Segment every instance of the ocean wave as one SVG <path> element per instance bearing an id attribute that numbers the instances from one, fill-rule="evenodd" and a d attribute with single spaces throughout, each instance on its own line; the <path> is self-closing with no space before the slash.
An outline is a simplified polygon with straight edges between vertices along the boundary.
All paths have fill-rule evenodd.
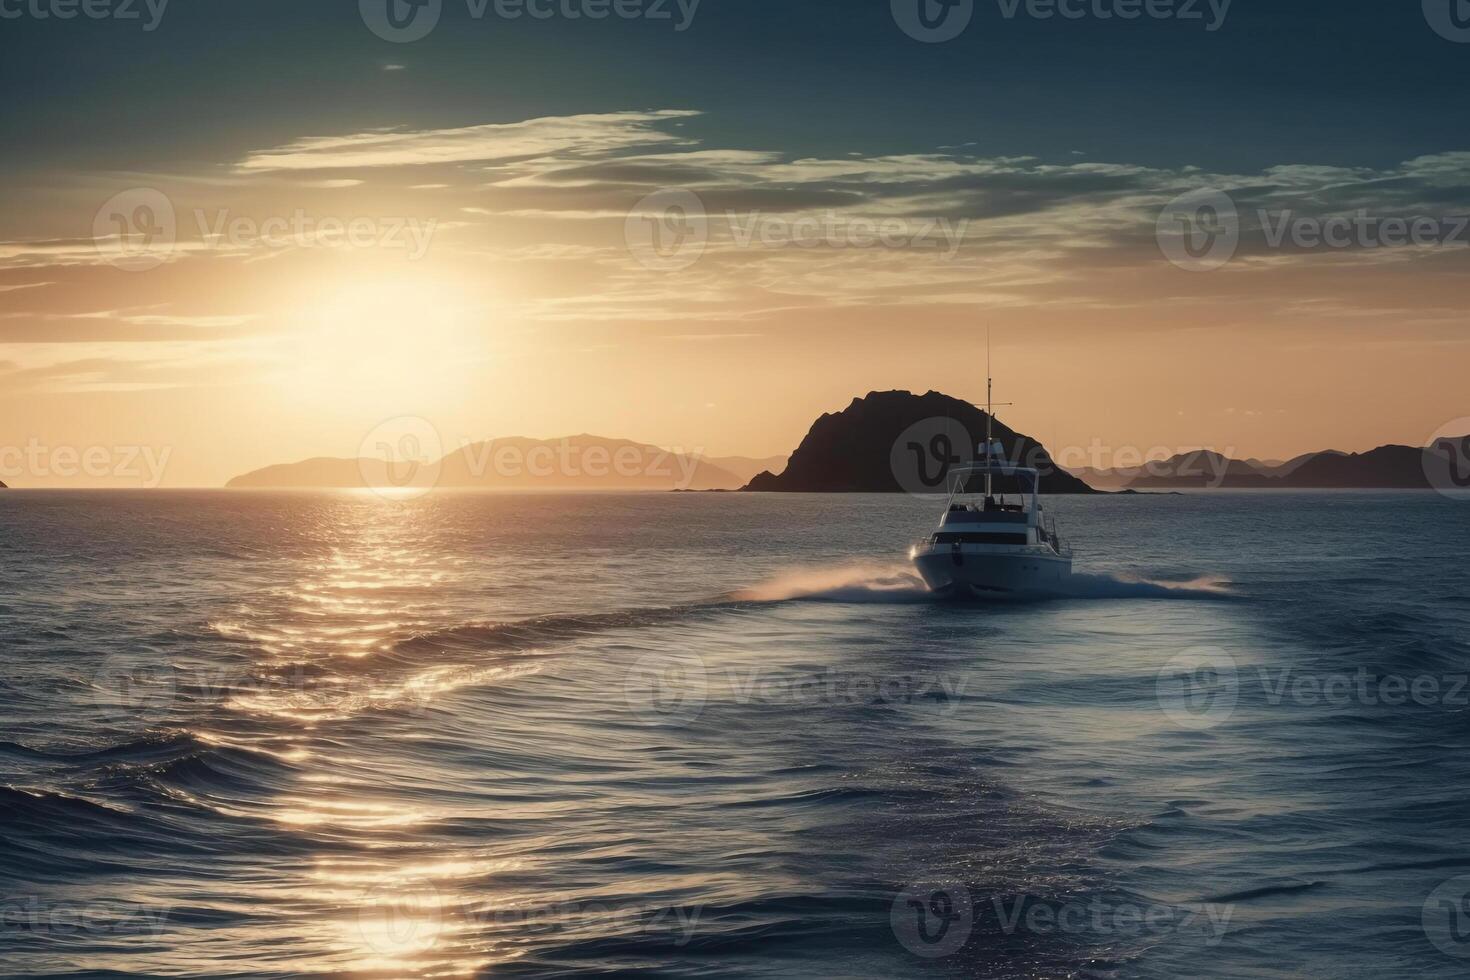
<path id="1" fill-rule="evenodd" d="M 124 823 L 134 813 L 130 808 L 115 802 L 103 802 L 83 796 L 48 788 L 36 788 L 26 789 L 0 785 L 0 826 L 9 829 L 25 826 L 44 828 L 66 827 L 73 832 L 100 825 L 114 825 Z"/>
<path id="2" fill-rule="evenodd" d="M 168 757 L 180 751 L 196 747 L 200 744 L 190 733 L 179 730 L 149 732 L 138 738 L 94 748 L 77 749 L 39 748 L 12 741 L 0 741 L 0 751 L 34 761 L 79 764 L 108 761 L 138 761 Z"/>
<path id="3" fill-rule="evenodd" d="M 642 628 L 677 622 L 730 604 L 715 603 L 629 609 L 604 613 L 561 615 L 506 622 L 467 623 L 413 635 L 394 644 L 394 653 L 416 653 L 449 650 L 487 650 L 522 651 L 617 630 Z"/>
<path id="4" fill-rule="evenodd" d="M 1290 895 L 1315 890 L 1326 886 L 1326 882 L 1318 880 L 1305 882 L 1285 883 L 1255 887 L 1208 897 L 1206 901 L 1217 904 L 1229 904 L 1282 895 Z"/>

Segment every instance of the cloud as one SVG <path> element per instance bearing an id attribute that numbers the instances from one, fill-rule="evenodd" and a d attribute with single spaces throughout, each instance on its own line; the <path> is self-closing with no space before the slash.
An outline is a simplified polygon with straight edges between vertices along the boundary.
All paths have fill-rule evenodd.
<path id="1" fill-rule="evenodd" d="M 1375 169 L 1285 162 L 1250 174 L 1088 159 L 1071 152 L 1056 158 L 979 155 L 972 144 L 937 152 L 803 156 L 768 148 L 707 145 L 677 129 L 697 112 L 651 110 L 551 117 L 446 129 L 304 137 L 240 158 L 227 175 L 148 177 L 176 199 L 180 238 L 167 266 L 135 278 L 104 267 L 108 256 L 89 240 L 61 239 L 0 243 L 0 266 L 16 278 L 57 281 L 60 289 L 0 288 L 0 309 L 27 314 L 0 319 L 0 342 L 177 341 L 289 332 L 294 303 L 312 307 L 323 275 L 335 284 L 404 275 L 398 253 L 311 254 L 310 249 L 213 245 L 194 238 L 195 210 L 258 218 L 303 208 L 313 215 L 395 214 L 438 221 L 430 265 L 466 290 L 481 290 L 507 323 L 532 330 L 548 323 L 623 324 L 656 337 L 743 337 L 747 328 L 773 335 L 777 323 L 800 322 L 804 314 L 952 316 L 959 306 L 1050 312 L 1065 320 L 1149 310 L 1240 322 L 1329 317 L 1334 306 L 1306 305 L 1329 297 L 1346 309 L 1361 301 L 1371 273 L 1388 291 L 1371 305 L 1432 309 L 1430 328 L 1452 323 L 1453 300 L 1424 284 L 1436 261 L 1453 275 L 1464 252 L 1416 248 L 1319 250 L 1268 247 L 1259 211 L 1332 216 L 1366 208 L 1377 215 L 1458 213 L 1470 208 L 1470 153 L 1438 153 Z M 1168 265 L 1155 239 L 1159 212 L 1176 196 L 1206 188 L 1227 191 L 1238 205 L 1244 232 L 1235 260 L 1215 275 L 1193 276 Z M 672 275 L 641 265 L 624 235 L 640 201 L 663 188 L 693 191 L 706 211 L 704 250 L 696 263 Z M 872 244 L 872 222 L 903 221 L 908 244 Z M 209 322 L 220 307 L 266 314 L 251 322 Z M 278 281 L 310 284 L 269 310 Z M 753 215 L 784 221 L 787 233 L 765 237 Z M 814 217 L 822 230 L 814 241 L 789 229 Z M 111 319 L 98 320 L 91 309 L 113 306 Z"/>
<path id="2" fill-rule="evenodd" d="M 764 334 L 756 333 L 706 333 L 702 334 L 685 333 L 662 335 L 659 339 L 681 342 L 715 342 L 722 341 L 752 339 L 764 336 Z"/>
<path id="3" fill-rule="evenodd" d="M 0 313 L 0 343 L 53 344 L 89 343 L 151 343 L 185 341 L 192 342 L 230 340 L 250 335 L 254 331 L 244 329 L 258 319 L 255 315 L 223 315 L 188 317 L 149 313 L 129 313 L 117 309 L 76 314 Z"/>
<path id="4" fill-rule="evenodd" d="M 498 161 L 554 154 L 602 154 L 637 146 L 685 143 L 684 139 L 656 129 L 654 125 L 698 114 L 690 111 L 663 110 L 652 112 L 627 112 L 538 118 L 514 123 L 499 123 L 452 129 L 399 132 L 369 132 L 339 136 L 302 138 L 286 145 L 249 154 L 236 168 L 243 173 L 258 173 L 283 170 L 344 169 Z"/>
<path id="5" fill-rule="evenodd" d="M 25 391 L 39 391 L 56 393 L 105 392 L 129 392 L 207 386 L 214 388 L 222 384 L 241 383 L 248 380 L 248 363 L 238 359 L 215 358 L 211 359 L 184 354 L 130 358 L 106 356 L 85 357 L 29 366 L 0 362 L 0 389 L 9 394 Z"/>

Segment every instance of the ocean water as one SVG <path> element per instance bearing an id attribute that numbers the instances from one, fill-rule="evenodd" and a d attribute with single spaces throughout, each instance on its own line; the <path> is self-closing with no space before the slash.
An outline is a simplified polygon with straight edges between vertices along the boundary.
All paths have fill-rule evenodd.
<path id="1" fill-rule="evenodd" d="M 445 493 L 397 501 L 365 493 L 9 492 L 0 494 L 0 972 L 7 976 L 377 977 L 646 975 L 677 977 L 1463 977 L 1470 959 L 1470 507 L 1429 493 L 1228 494 L 1057 499 L 1052 503 L 1079 555 L 1075 597 L 1017 605 L 935 603 L 906 569 L 905 548 L 936 519 L 935 504 L 905 497 L 712 495 L 521 496 Z"/>

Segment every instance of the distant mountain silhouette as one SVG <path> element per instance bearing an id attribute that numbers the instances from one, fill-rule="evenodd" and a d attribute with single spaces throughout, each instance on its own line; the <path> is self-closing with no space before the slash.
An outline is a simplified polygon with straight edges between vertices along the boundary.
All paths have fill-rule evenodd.
<path id="1" fill-rule="evenodd" d="M 786 454 L 768 457 L 758 458 L 740 456 L 708 457 L 705 462 L 734 474 L 739 480 L 739 485 L 743 485 L 764 471 L 779 472 L 787 465 L 789 458 Z"/>
<path id="2" fill-rule="evenodd" d="M 759 466 L 773 461 L 728 456 L 718 460 L 668 451 L 656 446 L 583 434 L 560 439 L 542 440 L 514 437 L 473 444 L 437 460 L 425 460 L 411 481 L 416 486 L 504 489 L 664 490 L 738 489 Z M 269 466 L 233 478 L 225 485 L 230 488 L 352 488 L 405 486 L 409 464 L 389 465 L 382 460 L 320 457 L 293 463 Z"/>
<path id="3" fill-rule="evenodd" d="M 499 487 L 517 489 L 702 490 L 739 488 L 741 478 L 697 455 L 673 453 L 655 446 L 583 434 L 556 440 L 538 440 L 515 437 L 474 444 L 444 458 L 439 487 Z"/>
<path id="4" fill-rule="evenodd" d="M 1147 464 L 1125 477 L 1122 485 L 1132 489 L 1166 488 L 1171 489 L 1194 487 L 1219 486 L 1225 481 L 1241 487 L 1259 485 L 1270 479 L 1270 468 L 1262 464 L 1228 458 L 1215 451 L 1202 449 L 1176 455 L 1166 460 Z"/>
<path id="5" fill-rule="evenodd" d="M 1386 445 L 1362 454 L 1331 450 L 1305 454 L 1283 463 L 1233 460 L 1211 450 L 1198 450 L 1136 467 L 1085 472 L 1098 485 L 1144 489 L 1416 489 L 1432 487 L 1427 472 L 1434 472 L 1435 460 L 1426 450 L 1400 445 Z"/>
<path id="6" fill-rule="evenodd" d="M 752 492 L 859 492 L 886 493 L 920 489 L 942 492 L 950 464 L 972 460 L 986 433 L 986 413 L 967 402 L 933 391 L 920 396 L 907 391 L 874 392 L 854 401 L 841 412 L 819 417 L 779 475 L 764 471 L 743 488 Z M 1057 467 L 1042 444 L 995 421 L 994 436 L 1001 444 L 1007 460 L 1041 470 L 1041 490 L 1046 493 L 1095 493 L 1084 481 Z M 941 462 L 931 448 L 937 445 L 945 455 L 961 457 Z M 922 475 L 923 488 L 914 486 L 915 475 Z M 937 434 L 943 432 L 942 442 L 934 443 Z M 916 461 L 909 452 L 920 454 Z"/>
<path id="7" fill-rule="evenodd" d="M 226 484 L 226 488 L 360 488 L 372 485 L 365 474 L 371 472 L 372 465 L 383 466 L 380 462 L 347 458 L 318 457 L 294 463 L 278 464 L 255 470 L 232 479 Z"/>
<path id="8" fill-rule="evenodd" d="M 1407 446 L 1386 445 L 1362 454 L 1347 454 L 1336 452 L 1322 452 L 1294 462 L 1294 468 L 1282 473 L 1280 478 L 1293 488 L 1428 488 L 1432 486 L 1427 476 L 1432 464 L 1426 462 L 1426 450 Z"/>

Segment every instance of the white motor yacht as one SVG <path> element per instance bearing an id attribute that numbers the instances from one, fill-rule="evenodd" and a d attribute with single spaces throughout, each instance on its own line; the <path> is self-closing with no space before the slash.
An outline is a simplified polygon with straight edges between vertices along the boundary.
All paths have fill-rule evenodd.
<path id="1" fill-rule="evenodd" d="M 1064 593 L 1072 572 L 1072 552 L 1058 534 L 1056 524 L 1044 510 L 1039 492 L 1040 472 L 1036 469 L 1015 465 L 1005 459 L 1000 443 L 990 438 L 990 403 L 987 405 L 987 437 L 977 463 L 953 469 L 947 477 L 948 500 L 937 531 L 911 549 L 910 553 L 920 575 L 933 592 L 948 596 L 997 599 L 1037 597 Z"/>

